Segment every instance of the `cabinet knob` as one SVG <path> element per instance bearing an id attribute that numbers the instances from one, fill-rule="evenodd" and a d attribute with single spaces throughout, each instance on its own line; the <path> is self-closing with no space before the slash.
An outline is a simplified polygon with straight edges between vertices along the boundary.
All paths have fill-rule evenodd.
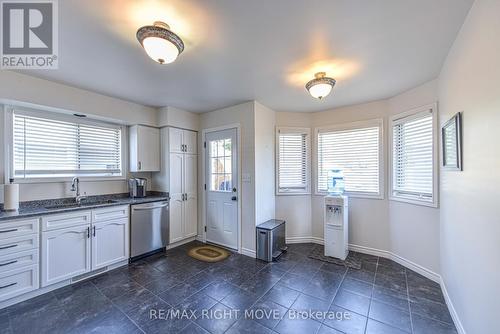
<path id="1" fill-rule="evenodd" d="M 138 170 L 141 170 L 142 166 L 141 162 L 139 160 L 138 165 Z"/>

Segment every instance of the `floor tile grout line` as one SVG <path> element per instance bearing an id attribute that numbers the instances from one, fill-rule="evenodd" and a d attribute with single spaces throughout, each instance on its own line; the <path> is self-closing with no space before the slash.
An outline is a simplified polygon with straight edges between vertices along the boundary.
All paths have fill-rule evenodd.
<path id="1" fill-rule="evenodd" d="M 91 281 L 90 282 L 96 289 L 100 294 L 110 301 L 112 305 L 135 325 L 142 333 L 146 333 L 141 326 L 140 326 L 124 312 L 114 303 L 112 299 L 107 297 L 96 284 Z"/>
<path id="2" fill-rule="evenodd" d="M 408 307 L 410 319 L 410 326 L 411 332 L 412 334 L 414 333 L 413 322 L 413 318 L 411 310 L 411 304 L 410 300 L 409 287 L 407 273 L 405 269 L 405 278 L 407 291 Z"/>
<path id="3" fill-rule="evenodd" d="M 365 329 L 364 333 L 366 334 L 366 333 L 368 329 L 368 322 L 370 318 L 369 315 L 370 315 L 371 307 L 373 299 L 373 295 L 374 291 L 376 278 L 378 270 L 379 262 L 380 257 L 377 257 L 377 261 L 375 267 L 375 273 L 372 284 L 372 288 L 369 305 L 367 313 L 365 325 Z"/>

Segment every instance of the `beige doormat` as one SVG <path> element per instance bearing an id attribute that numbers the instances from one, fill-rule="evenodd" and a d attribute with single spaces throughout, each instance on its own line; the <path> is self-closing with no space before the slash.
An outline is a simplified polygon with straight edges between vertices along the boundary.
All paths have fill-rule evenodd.
<path id="1" fill-rule="evenodd" d="M 192 248 L 188 251 L 188 255 L 198 260 L 206 262 L 218 262 L 223 260 L 229 257 L 230 253 L 223 249 L 215 246 L 209 245 L 201 246 Z"/>

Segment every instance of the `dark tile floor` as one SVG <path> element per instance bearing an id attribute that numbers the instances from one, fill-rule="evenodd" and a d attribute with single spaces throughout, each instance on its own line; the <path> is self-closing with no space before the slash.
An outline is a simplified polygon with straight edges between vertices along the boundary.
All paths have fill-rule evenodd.
<path id="1" fill-rule="evenodd" d="M 308 258 L 308 254 L 312 247 L 322 247 L 311 244 L 293 244 L 279 262 L 269 264 L 235 253 L 223 262 L 211 264 L 198 261 L 187 256 L 186 251 L 192 243 L 96 277 L 87 281 L 63 288 L 0 311 L 0 333 L 224 333 L 366 333 L 373 334 L 408 333 L 423 334 L 456 332 L 442 295 L 439 285 L 390 260 L 357 253 L 351 255 L 362 258 L 362 270 L 354 270 Z M 170 310 L 187 310 L 177 319 L 167 318 Z M 308 317 L 297 317 L 301 314 L 312 314 Z M 194 311 L 197 318 L 189 318 Z M 246 318 L 243 310 L 248 310 Z"/>

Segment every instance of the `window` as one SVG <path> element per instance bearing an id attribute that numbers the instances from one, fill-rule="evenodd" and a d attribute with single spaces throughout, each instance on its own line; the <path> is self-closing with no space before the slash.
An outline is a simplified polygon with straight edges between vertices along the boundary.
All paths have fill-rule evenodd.
<path id="1" fill-rule="evenodd" d="M 27 112 L 14 110 L 12 117 L 12 149 L 11 158 L 12 172 L 15 179 L 26 179 L 83 176 L 122 176 L 122 127 L 104 123 L 96 123 L 85 120 L 78 122 L 73 121 L 68 117 L 40 112 Z"/>
<path id="2" fill-rule="evenodd" d="M 395 117 L 392 121 L 392 186 L 391 195 L 392 199 L 418 203 L 427 203 L 435 205 L 434 197 L 436 185 L 435 172 L 435 132 L 433 107 L 427 107 Z"/>
<path id="3" fill-rule="evenodd" d="M 343 171 L 344 177 L 345 189 L 346 193 L 352 196 L 369 197 L 383 197 L 382 174 L 382 120 L 373 121 L 353 124 L 337 128 L 323 128 L 318 130 L 317 139 L 318 143 L 317 160 L 318 164 L 317 189 L 317 193 L 323 193 L 327 191 L 328 187 L 328 172 L 333 169 L 339 169 Z"/>
<path id="4" fill-rule="evenodd" d="M 310 129 L 298 128 L 277 128 L 276 140 L 277 144 L 277 194 L 305 194 L 310 193 L 310 175 L 309 171 L 310 151 Z"/>
<path id="5" fill-rule="evenodd" d="M 232 192 L 232 145 L 231 138 L 209 141 L 209 147 L 211 166 L 210 172 L 211 176 L 210 189 L 211 191 Z"/>

